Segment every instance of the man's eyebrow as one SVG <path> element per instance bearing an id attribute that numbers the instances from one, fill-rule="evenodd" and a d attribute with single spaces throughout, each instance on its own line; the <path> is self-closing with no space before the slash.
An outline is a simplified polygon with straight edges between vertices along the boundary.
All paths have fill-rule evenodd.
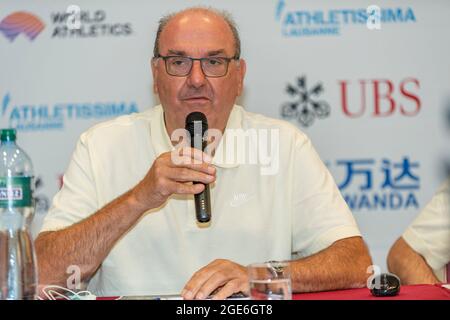
<path id="1" fill-rule="evenodd" d="M 225 53 L 225 49 L 218 49 L 220 50 L 209 51 L 207 54 L 207 56 L 215 56 L 220 54 Z"/>
<path id="2" fill-rule="evenodd" d="M 177 50 L 170 49 L 169 48 L 168 53 L 171 54 L 179 56 L 186 56 L 186 52 L 185 51 Z"/>

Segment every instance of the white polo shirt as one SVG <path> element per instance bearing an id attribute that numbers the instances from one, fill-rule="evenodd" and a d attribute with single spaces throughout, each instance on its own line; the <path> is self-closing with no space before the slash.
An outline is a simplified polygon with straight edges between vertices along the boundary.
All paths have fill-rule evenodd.
<path id="1" fill-rule="evenodd" d="M 211 187 L 212 216 L 210 228 L 199 228 L 196 222 L 193 196 L 172 195 L 160 210 L 150 211 L 116 243 L 89 284 L 88 289 L 98 295 L 178 294 L 194 272 L 216 259 L 228 259 L 243 265 L 270 260 L 283 260 L 308 256 L 328 247 L 337 240 L 360 235 L 358 228 L 332 177 L 314 149 L 309 139 L 295 127 L 286 122 L 247 112 L 241 107 L 236 105 L 231 112 L 224 135 L 213 160 L 217 168 L 217 180 Z M 165 128 L 162 106 L 157 106 L 146 112 L 124 116 L 95 126 L 82 134 L 64 177 L 64 185 L 54 198 L 52 207 L 45 219 L 41 232 L 62 229 L 90 216 L 106 204 L 135 186 L 146 174 L 154 161 L 160 154 L 173 148 Z M 263 165 L 247 163 L 238 159 L 225 161 L 227 153 L 222 147 L 228 144 L 231 132 L 242 135 L 251 130 L 262 132 L 267 129 L 279 133 L 279 162 L 272 174 L 261 174 Z M 249 144 L 246 148 L 261 147 L 261 139 L 246 139 Z"/>
<path id="2" fill-rule="evenodd" d="M 402 236 L 405 241 L 418 253 L 423 256 L 427 263 L 432 269 L 438 279 L 443 282 L 449 282 L 450 280 L 446 275 L 446 266 L 450 261 L 450 180 L 447 180 L 439 189 L 432 199 L 421 212 L 407 229 Z"/>

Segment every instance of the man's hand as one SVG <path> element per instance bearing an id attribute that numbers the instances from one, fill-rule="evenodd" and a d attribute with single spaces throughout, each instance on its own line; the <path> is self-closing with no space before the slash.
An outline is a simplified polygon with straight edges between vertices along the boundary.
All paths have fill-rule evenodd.
<path id="1" fill-rule="evenodd" d="M 205 184 L 209 184 L 215 181 L 215 176 L 216 170 L 211 164 L 211 157 L 201 151 L 194 148 L 184 148 L 177 150 L 161 154 L 154 162 L 148 173 L 144 178 L 132 191 L 137 201 L 147 208 L 156 208 L 160 206 L 173 194 L 197 194 L 203 191 L 205 185 L 201 184 L 192 184 L 192 182 L 201 182 Z"/>
<path id="2" fill-rule="evenodd" d="M 185 286 L 181 294 L 184 299 L 204 299 L 214 292 L 212 299 L 219 300 L 225 299 L 234 293 L 241 292 L 248 294 L 249 292 L 248 276 L 246 267 L 228 260 L 218 259 L 220 260 L 215 260 L 195 273 Z"/>

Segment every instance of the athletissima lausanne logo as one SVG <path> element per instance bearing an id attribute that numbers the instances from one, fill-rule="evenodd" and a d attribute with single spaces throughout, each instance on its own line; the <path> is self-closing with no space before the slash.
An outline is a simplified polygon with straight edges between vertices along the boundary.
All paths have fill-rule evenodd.
<path id="1" fill-rule="evenodd" d="M 51 105 L 45 104 L 12 104 L 10 94 L 6 93 L 1 101 L 1 119 L 7 121 L 9 127 L 25 131 L 35 131 L 56 130 L 63 129 L 68 121 L 79 120 L 106 119 L 136 112 L 139 112 L 136 102 L 127 102 L 123 101 L 117 102 L 80 102 L 56 103 Z"/>
<path id="2" fill-rule="evenodd" d="M 2 32 L 6 38 L 10 40 L 11 42 L 15 40 L 16 37 L 22 33 L 26 35 L 31 41 L 33 40 L 41 33 L 45 26 L 41 19 L 34 15 L 30 13 L 22 11 L 18 11 L 20 12 L 15 12 L 5 17 L 0 23 L 0 32 Z"/>
<path id="3" fill-rule="evenodd" d="M 347 28 L 353 26 L 374 29 L 370 27 L 375 21 L 379 23 L 378 29 L 384 25 L 417 23 L 416 15 L 412 7 L 380 7 L 374 6 L 351 8 L 353 7 L 339 8 L 308 9 L 300 5 L 300 1 L 278 0 L 275 9 L 275 20 L 279 22 L 281 26 L 281 34 L 285 37 L 303 37 L 326 36 L 340 36 Z M 378 9 L 374 10 L 374 7 Z"/>

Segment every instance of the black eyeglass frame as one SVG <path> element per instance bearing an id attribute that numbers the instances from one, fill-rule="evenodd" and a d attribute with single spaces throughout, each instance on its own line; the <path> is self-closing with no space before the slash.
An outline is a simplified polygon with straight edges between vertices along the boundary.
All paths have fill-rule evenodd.
<path id="1" fill-rule="evenodd" d="M 205 77 L 212 78 L 217 78 L 225 76 L 228 72 L 229 63 L 233 60 L 240 60 L 240 57 L 236 56 L 230 57 L 212 57 L 194 58 L 187 56 L 181 56 L 175 55 L 163 56 L 159 54 L 152 59 L 158 59 L 160 58 L 164 60 L 165 68 L 166 71 L 169 75 L 177 77 L 185 77 L 189 75 L 191 73 L 193 65 L 194 65 L 194 61 L 200 61 L 200 65 L 203 73 Z M 170 58 L 187 58 L 191 60 L 192 62 L 190 68 L 186 74 L 182 75 L 178 75 L 170 73 L 168 68 L 167 61 Z M 204 70 L 202 61 L 205 61 L 211 59 L 215 59 L 213 58 L 218 58 L 222 59 L 227 62 L 226 63 L 226 67 L 225 71 L 223 75 L 215 76 L 207 75 Z"/>

